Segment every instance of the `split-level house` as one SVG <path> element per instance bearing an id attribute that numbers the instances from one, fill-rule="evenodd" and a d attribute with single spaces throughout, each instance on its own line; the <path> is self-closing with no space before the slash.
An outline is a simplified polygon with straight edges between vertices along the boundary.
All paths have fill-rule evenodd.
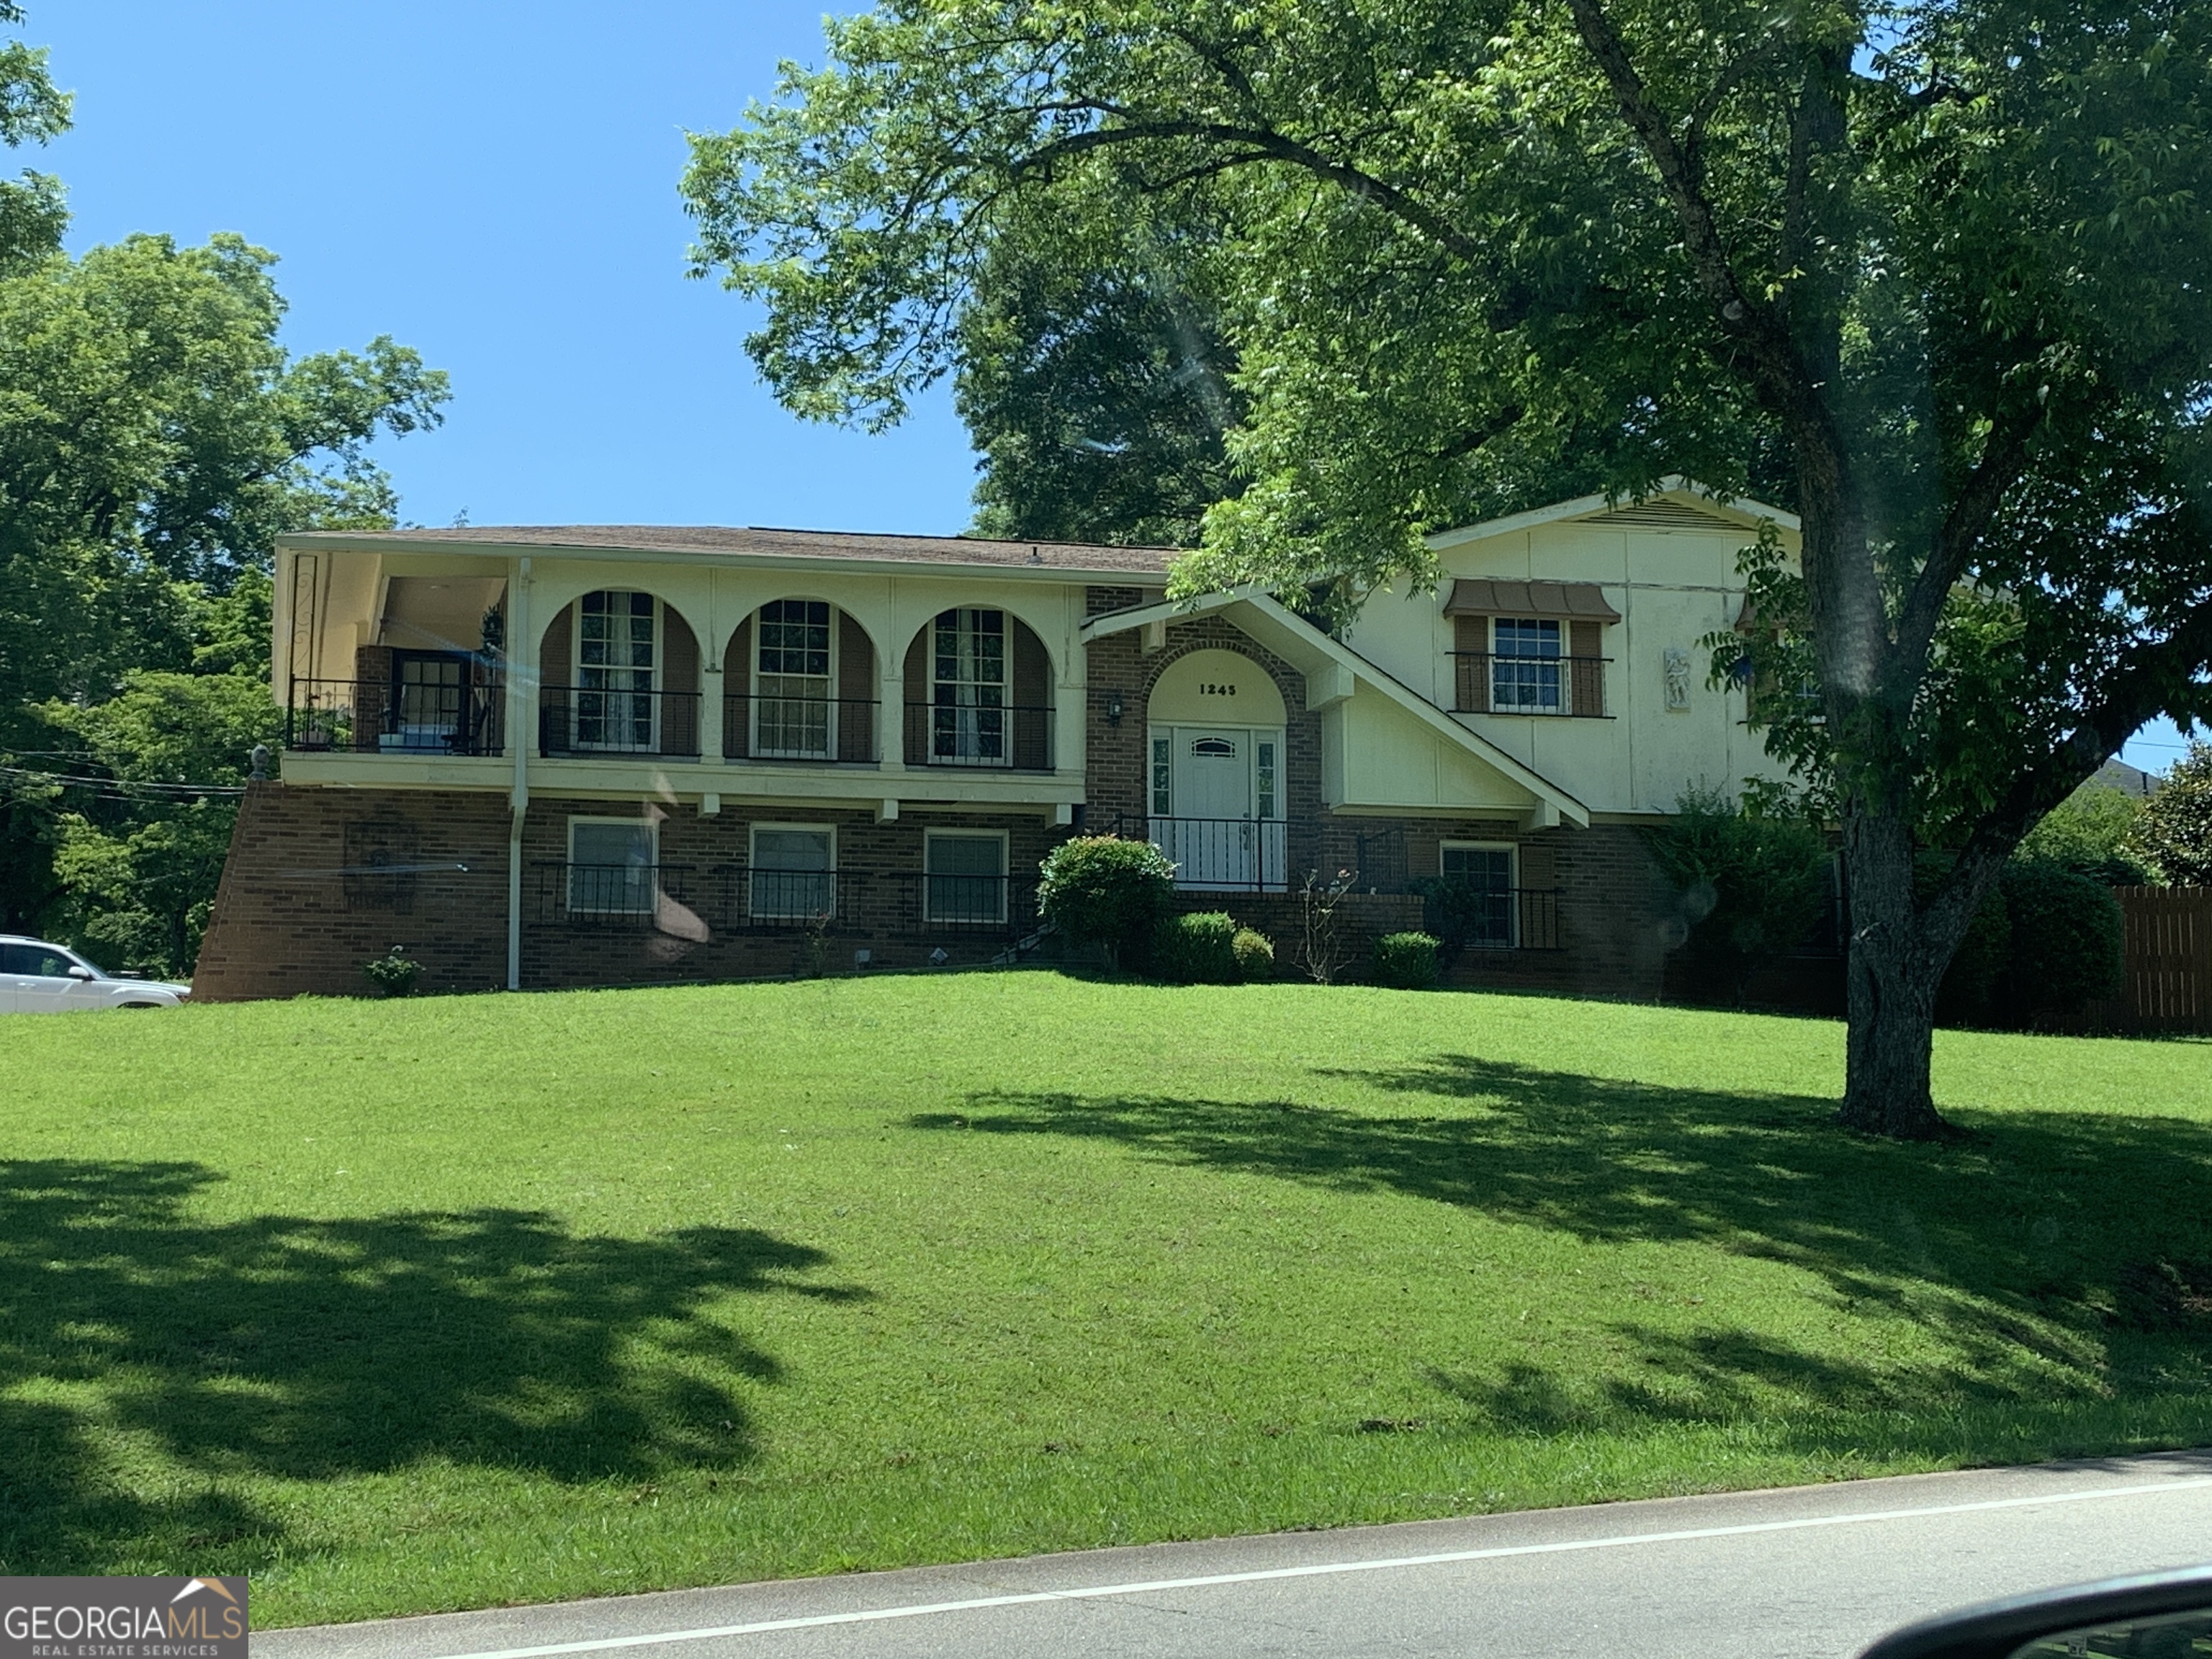
<path id="1" fill-rule="evenodd" d="M 1435 537 L 1441 580 L 1382 591 L 1335 634 L 1258 591 L 1167 599 L 1168 550 L 758 529 L 579 526 L 304 533 L 279 539 L 272 684 L 285 719 L 275 776 L 250 785 L 194 982 L 204 999 L 360 990 L 362 962 L 403 945 L 429 989 L 616 984 L 1015 959 L 1036 945 L 1038 861 L 1072 833 L 1148 836 L 1170 854 L 1190 907 L 1224 909 L 1274 935 L 1285 963 L 1297 956 L 1307 878 L 1351 886 L 1338 921 L 1359 936 L 1422 923 L 1439 880 L 1451 882 L 1460 981 L 1654 995 L 1682 920 L 1643 837 L 1686 790 L 1773 774 L 1738 689 L 1710 686 L 1700 641 L 1743 617 L 1737 555 L 1769 519 L 1794 548 L 1790 514 L 1676 487 L 1635 505 L 1587 498 Z"/>

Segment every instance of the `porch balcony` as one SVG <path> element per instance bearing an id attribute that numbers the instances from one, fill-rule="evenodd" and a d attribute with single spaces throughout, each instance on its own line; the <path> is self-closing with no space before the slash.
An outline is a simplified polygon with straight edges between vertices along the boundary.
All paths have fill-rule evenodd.
<path id="1" fill-rule="evenodd" d="M 936 767 L 1039 772 L 1053 771 L 1054 710 L 1050 705 L 940 702 L 909 702 L 905 705 L 904 758 L 908 768 Z"/>
<path id="2" fill-rule="evenodd" d="M 696 760 L 700 755 L 700 694 L 694 692 L 597 686 L 541 686 L 539 696 L 539 753 L 550 757 L 630 756 Z"/>
<path id="3" fill-rule="evenodd" d="M 282 741 L 286 750 L 298 753 L 496 757 L 505 753 L 504 682 L 497 663 L 456 658 L 443 677 L 386 680 L 296 680 L 289 684 Z"/>

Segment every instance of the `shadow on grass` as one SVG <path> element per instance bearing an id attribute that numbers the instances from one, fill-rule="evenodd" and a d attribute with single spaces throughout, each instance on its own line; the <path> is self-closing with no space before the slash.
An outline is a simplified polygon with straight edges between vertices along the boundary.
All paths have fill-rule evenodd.
<path id="1" fill-rule="evenodd" d="M 1805 1096 L 1652 1086 L 1449 1054 L 1401 1071 L 1327 1073 L 1408 1100 L 1405 1113 L 1166 1096 L 975 1095 L 965 1113 L 921 1115 L 915 1127 L 1104 1139 L 1167 1162 L 1446 1204 L 1598 1243 L 1692 1243 L 1784 1263 L 1815 1277 L 1823 1339 L 1797 1343 L 1775 1333 L 1802 1322 L 1805 1309 L 1764 1308 L 1741 1328 L 1716 1328 L 1722 1310 L 1661 1320 L 1587 1316 L 1626 1359 L 1602 1377 L 1524 1363 L 1441 1366 L 1431 1380 L 1491 1425 L 1536 1434 L 1620 1422 L 1715 1421 L 1786 1411 L 1953 1413 L 1989 1407 L 2198 1397 L 2212 1380 L 2212 1127 L 2185 1120 L 2045 1112 L 1989 1119 L 1963 1144 L 1905 1146 L 1850 1136 L 1832 1126 L 1832 1103 Z M 1902 1321 L 1936 1340 L 1911 1362 L 1892 1358 L 1877 1327 Z M 1836 1330 L 1837 1314 L 1867 1319 L 1847 1335 Z"/>
<path id="2" fill-rule="evenodd" d="M 732 1291 L 854 1300 L 866 1292 L 793 1278 L 827 1262 L 821 1252 L 750 1230 L 696 1228 L 646 1240 L 574 1237 L 544 1213 L 498 1209 L 333 1220 L 268 1216 L 210 1223 L 187 1215 L 185 1202 L 222 1177 L 197 1164 L 52 1160 L 0 1162 L 0 1572 L 111 1571 L 118 1548 L 146 1559 L 247 1541 L 248 1559 L 277 1547 L 284 1528 L 216 1483 L 227 1475 L 318 1479 L 401 1470 L 426 1458 L 514 1470 L 571 1482 L 747 1462 L 757 1450 L 745 1388 L 778 1380 L 778 1362 L 722 1321 L 717 1304 Z"/>

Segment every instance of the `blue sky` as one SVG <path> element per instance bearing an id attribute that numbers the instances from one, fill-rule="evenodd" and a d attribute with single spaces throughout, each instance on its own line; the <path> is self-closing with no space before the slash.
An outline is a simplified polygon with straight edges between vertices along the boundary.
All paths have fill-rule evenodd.
<path id="1" fill-rule="evenodd" d="M 587 7 L 560 0 L 392 0 L 371 8 L 291 0 L 31 0 L 26 38 L 51 46 L 57 82 L 77 93 L 76 129 L 28 161 L 70 185 L 76 248 L 144 229 L 192 240 L 234 229 L 283 256 L 276 278 L 291 304 L 286 340 L 297 351 L 355 346 L 386 331 L 453 374 L 455 394 L 442 429 L 381 447 L 410 520 L 425 524 L 619 522 L 746 524 L 953 533 L 969 520 L 974 457 L 941 388 L 897 431 L 875 438 L 798 422 L 757 385 L 740 343 L 756 314 L 731 295 L 682 275 L 689 226 L 675 196 L 686 130 L 725 129 L 772 85 L 779 58 L 818 58 L 823 0 L 638 0 Z M 2161 770 L 2181 753 L 2180 734 L 2164 724 L 2129 745 L 2131 763 Z"/>

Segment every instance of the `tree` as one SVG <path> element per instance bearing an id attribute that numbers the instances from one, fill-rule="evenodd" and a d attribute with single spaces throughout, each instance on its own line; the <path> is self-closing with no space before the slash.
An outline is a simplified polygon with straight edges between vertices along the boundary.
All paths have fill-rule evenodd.
<path id="1" fill-rule="evenodd" d="M 1845 1125 L 1905 1137 L 1945 1133 L 1929 1093 L 1934 994 L 1954 947 L 2014 845 L 2148 717 L 2202 711 L 2212 644 L 2206 409 L 2212 406 L 2212 10 L 2165 0 L 1917 0 L 1879 11 L 1843 0 L 1781 9 L 1758 0 L 890 0 L 873 14 L 830 25 L 829 67 L 787 70 L 778 96 L 728 134 L 696 136 L 684 191 L 701 226 L 694 261 L 769 307 L 750 349 L 777 395 L 804 415 L 885 421 L 948 362 L 999 227 L 1092 200 L 1100 168 L 1155 193 L 1207 181 L 1234 288 L 1224 314 L 1247 412 L 1229 446 L 1249 486 L 1212 512 L 1182 583 L 1334 581 L 1348 603 L 1393 573 L 1431 571 L 1421 535 L 1570 462 L 1626 496 L 1677 471 L 1730 494 L 1773 466 L 1802 521 L 1801 563 L 1753 550 L 1763 608 L 1814 671 L 1814 715 L 1771 734 L 1841 820 L 1851 912 Z M 1948 875 L 1923 900 L 1913 885 L 1917 843 L 1955 850 Z"/>
<path id="2" fill-rule="evenodd" d="M 60 250 L 61 197 L 54 181 L 27 173 L 24 184 L 0 184 L 0 927 L 53 927 L 125 948 L 136 964 L 188 970 L 192 908 L 210 896 L 250 733 L 267 730 L 244 717 L 255 698 L 265 713 L 272 538 L 287 529 L 390 526 L 397 505 L 389 479 L 368 457 L 371 439 L 436 425 L 447 379 L 386 337 L 365 349 L 292 358 L 276 339 L 284 307 L 269 272 L 276 257 L 230 234 L 196 248 L 146 234 L 72 257 Z M 0 141 L 40 141 L 67 126 L 68 101 L 47 81 L 43 54 L 16 42 L 0 46 Z M 100 932 L 102 915 L 151 917 Z M 0 23 L 20 22 L 21 11 L 0 0 Z"/>
<path id="3" fill-rule="evenodd" d="M 2144 803 L 2134 843 L 2171 884 L 2212 886 L 2212 743 L 2193 738 L 2187 755 L 2172 768 L 2160 788 Z"/>
<path id="4" fill-rule="evenodd" d="M 2093 781 L 2086 784 L 2045 816 L 2021 843 L 2018 859 L 2054 864 L 2110 886 L 2143 884 L 2154 877 L 2138 846 L 2143 801 L 2124 790 Z"/>
<path id="5" fill-rule="evenodd" d="M 1240 402 L 1228 379 L 1235 360 L 1223 336 L 1210 233 L 1195 213 L 1168 216 L 1160 202 L 1118 190 L 1114 207 L 1085 214 L 1076 225 L 1021 224 L 996 237 L 959 327 L 956 404 L 981 453 L 975 532 L 1001 538 L 1180 546 L 1196 544 L 1206 510 L 1237 490 L 1224 436 L 1239 417 Z M 1083 239 L 1079 248 L 1067 246 L 1071 228 Z"/>

